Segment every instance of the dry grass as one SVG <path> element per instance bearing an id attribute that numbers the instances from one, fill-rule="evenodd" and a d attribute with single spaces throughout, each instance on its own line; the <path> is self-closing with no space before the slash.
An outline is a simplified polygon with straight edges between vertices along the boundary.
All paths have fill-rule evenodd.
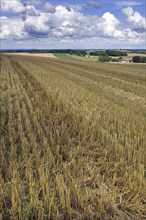
<path id="1" fill-rule="evenodd" d="M 25 56 L 39 57 L 57 58 L 54 54 L 50 53 L 31 53 L 27 52 L 29 53 L 25 52 L 20 52 L 22 53 L 6 53 L 6 55 L 12 55 L 10 56 L 15 55 L 17 55 L 22 56 L 20 55 Z"/>
<path id="2" fill-rule="evenodd" d="M 145 203 L 146 199 L 146 187 L 145 164 L 146 159 L 145 148 L 145 108 L 144 104 L 145 92 L 145 66 L 120 65 L 83 63 L 44 58 L 21 56 L 2 56 L 1 62 L 0 85 L 1 89 L 0 100 L 0 114 L 1 118 L 0 131 L 1 138 L 0 159 L 0 210 L 2 219 L 104 219 L 132 219 L 145 219 L 146 215 Z"/>

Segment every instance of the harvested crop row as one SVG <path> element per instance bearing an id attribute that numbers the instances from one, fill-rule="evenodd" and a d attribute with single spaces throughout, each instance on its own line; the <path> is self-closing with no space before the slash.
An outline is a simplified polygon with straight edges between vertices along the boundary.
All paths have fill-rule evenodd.
<path id="1" fill-rule="evenodd" d="M 106 99 L 107 103 L 110 99 L 110 105 L 112 102 L 112 105 L 118 104 L 118 106 L 122 106 L 126 109 L 131 108 L 129 109 L 138 113 L 143 113 L 145 116 L 145 86 L 137 83 L 137 78 L 134 78 L 134 83 L 130 83 L 127 85 L 127 81 L 122 81 L 126 83 L 124 88 L 124 84 L 121 89 L 122 83 L 116 80 L 112 77 L 109 81 L 109 75 L 102 74 L 102 71 L 97 69 L 96 72 L 88 71 L 85 69 L 77 69 L 76 62 L 74 66 L 76 66 L 72 68 L 72 62 L 70 68 L 67 61 L 64 66 L 57 65 L 59 64 L 54 62 L 54 60 L 48 61 L 42 61 L 41 65 L 38 61 L 34 60 L 30 63 L 28 59 L 24 59 L 26 60 L 20 63 L 26 67 L 27 69 L 31 68 L 35 76 L 40 75 L 38 80 L 43 80 L 47 84 L 48 82 L 49 86 L 52 86 L 61 90 L 65 90 L 65 87 L 68 87 L 65 92 L 64 96 L 71 91 L 70 86 L 72 86 L 72 91 L 74 90 L 72 99 L 74 99 L 74 93 L 78 85 L 83 87 L 83 93 L 88 92 L 92 94 L 90 99 L 92 100 L 93 95 L 97 97 L 100 95 L 100 99 Z M 39 70 L 36 73 L 36 65 Z M 57 85 L 55 87 L 55 80 Z M 137 75 L 140 80 L 142 79 Z M 51 79 L 52 83 L 49 83 Z M 66 69 L 66 65 L 68 66 Z M 133 79 L 132 74 L 131 77 Z M 145 83 L 144 81 L 143 79 L 143 83 Z"/>
<path id="2" fill-rule="evenodd" d="M 44 66 L 36 64 L 36 58 L 25 58 L 22 63 L 22 58 L 16 58 L 2 57 L 1 66 L 1 105 L 3 110 L 1 140 L 2 146 L 0 154 L 1 160 L 1 182 L 0 188 L 1 198 L 1 215 L 3 219 L 73 219 L 127 219 L 131 218 L 140 219 L 144 219 L 145 211 L 145 191 L 146 189 L 144 171 L 145 153 L 144 149 L 145 137 L 145 123 L 143 114 L 138 114 L 128 108 L 122 107 L 117 104 L 111 104 L 111 100 L 104 97 L 98 88 L 95 92 L 87 90 L 83 85 L 84 79 L 79 75 L 77 76 L 78 84 L 72 78 L 71 73 L 76 77 L 76 73 L 68 69 L 70 68 L 59 70 L 59 60 L 53 70 L 54 61 L 48 61 L 44 58 Z M 70 71 L 70 77 L 66 77 L 68 73 L 64 71 Z M 90 85 L 90 79 L 89 82 L 90 86 L 93 87 L 93 81 Z"/>

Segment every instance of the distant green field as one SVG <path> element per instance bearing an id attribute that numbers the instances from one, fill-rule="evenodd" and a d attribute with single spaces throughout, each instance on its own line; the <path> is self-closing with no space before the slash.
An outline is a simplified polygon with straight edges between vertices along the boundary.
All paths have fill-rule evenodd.
<path id="1" fill-rule="evenodd" d="M 135 56 L 146 56 L 146 54 L 138 53 L 128 53 L 128 56 L 123 56 L 123 60 L 127 60 L 128 61 L 133 60 L 131 59 Z M 112 58 L 118 59 L 120 57 L 118 56 L 113 56 Z"/>
<path id="2" fill-rule="evenodd" d="M 123 56 L 123 60 L 127 60 L 128 61 L 132 60 L 132 57 L 134 56 Z M 110 58 L 117 59 L 120 57 L 118 56 L 113 56 Z"/>
<path id="3" fill-rule="evenodd" d="M 90 62 L 97 62 L 98 60 L 98 56 L 96 57 L 87 57 L 75 55 L 72 55 L 64 53 L 54 53 L 54 55 L 58 58 L 65 60 L 72 60 Z M 132 60 L 133 56 L 146 56 L 146 54 L 134 53 L 128 53 L 128 56 L 123 56 L 124 61 L 125 60 L 129 60 L 128 61 Z M 113 56 L 112 58 L 118 59 L 120 57 L 118 56 Z"/>
<path id="4" fill-rule="evenodd" d="M 58 58 L 65 60 L 74 60 L 89 62 L 87 61 L 91 62 L 95 62 L 98 61 L 98 57 L 85 57 L 74 55 L 72 55 L 64 53 L 54 53 L 54 55 Z"/>
<path id="5" fill-rule="evenodd" d="M 92 62 L 97 62 L 98 60 L 98 56 L 96 57 L 88 57 L 73 55 L 68 55 L 68 56 L 76 59 L 82 61 L 84 61 L 89 62 L 87 61 Z"/>
<path id="6" fill-rule="evenodd" d="M 67 60 L 77 60 L 76 57 L 73 57 L 68 54 L 64 53 L 54 53 L 55 56 L 60 59 Z"/>
<path id="7" fill-rule="evenodd" d="M 124 56 L 123 59 L 128 60 L 133 60 L 131 59 L 135 56 L 146 56 L 146 54 L 138 53 L 128 53 L 128 56 Z"/>

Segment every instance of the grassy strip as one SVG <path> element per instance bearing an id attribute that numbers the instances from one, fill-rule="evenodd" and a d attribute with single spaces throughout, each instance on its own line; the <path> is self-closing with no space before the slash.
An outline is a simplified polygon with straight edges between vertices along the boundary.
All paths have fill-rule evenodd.
<path id="1" fill-rule="evenodd" d="M 90 62 L 97 62 L 98 60 L 98 56 L 96 57 L 87 57 L 83 56 L 71 55 L 67 55 L 73 58 L 77 59 L 81 61 Z"/>
<path id="2" fill-rule="evenodd" d="M 67 60 L 78 60 L 76 58 L 69 55 L 65 53 L 54 53 L 55 56 L 60 59 Z"/>
<path id="3" fill-rule="evenodd" d="M 85 57 L 74 55 L 67 54 L 63 53 L 54 53 L 55 56 L 60 59 L 67 60 L 74 60 L 78 61 L 76 60 L 81 61 L 90 62 L 94 62 L 98 61 L 98 57 Z"/>

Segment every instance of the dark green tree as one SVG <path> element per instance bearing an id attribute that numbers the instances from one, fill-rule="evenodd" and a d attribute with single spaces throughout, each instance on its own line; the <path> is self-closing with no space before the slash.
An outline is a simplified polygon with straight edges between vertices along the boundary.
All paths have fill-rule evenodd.
<path id="1" fill-rule="evenodd" d="M 141 63 L 142 59 L 140 56 L 134 56 L 132 59 L 133 62 L 136 63 Z"/>
<path id="2" fill-rule="evenodd" d="M 110 61 L 110 57 L 108 56 L 99 56 L 98 59 L 99 62 L 109 62 Z"/>

